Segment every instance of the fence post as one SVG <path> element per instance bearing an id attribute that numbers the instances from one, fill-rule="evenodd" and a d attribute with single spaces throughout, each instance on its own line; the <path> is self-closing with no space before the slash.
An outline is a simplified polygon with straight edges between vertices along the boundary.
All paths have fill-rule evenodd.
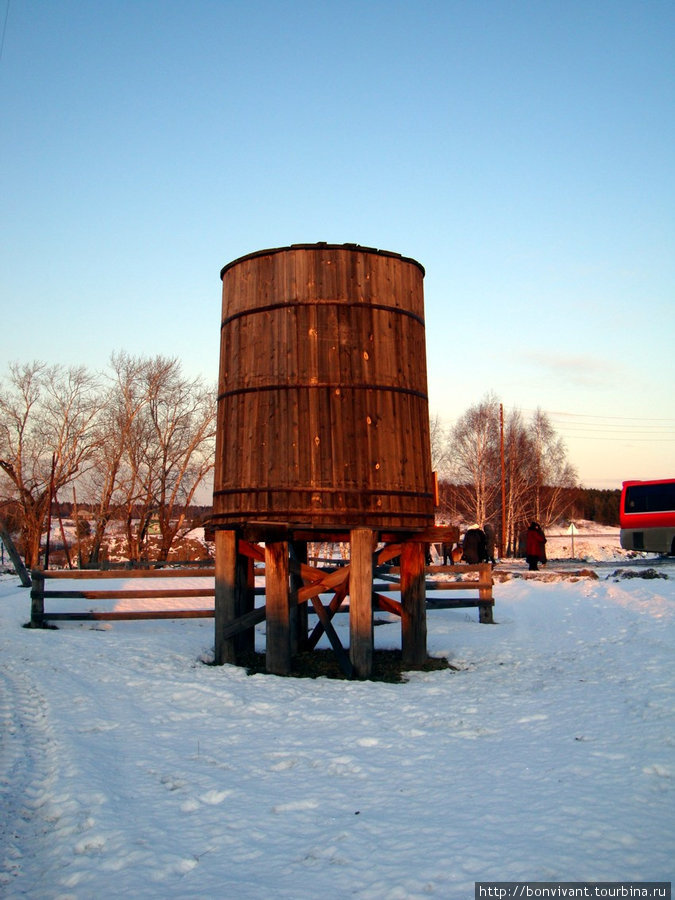
<path id="1" fill-rule="evenodd" d="M 482 564 L 479 568 L 479 600 L 492 601 L 492 566 L 488 563 Z M 491 602 L 486 602 L 479 605 L 479 622 L 485 624 L 494 624 L 493 613 L 493 607 Z"/>
<path id="2" fill-rule="evenodd" d="M 30 627 L 41 627 L 44 620 L 44 572 L 40 570 L 32 570 L 31 603 L 31 614 Z"/>

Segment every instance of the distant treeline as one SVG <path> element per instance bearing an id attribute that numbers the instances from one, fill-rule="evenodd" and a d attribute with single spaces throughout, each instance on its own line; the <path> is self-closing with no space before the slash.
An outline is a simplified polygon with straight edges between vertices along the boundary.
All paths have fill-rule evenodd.
<path id="1" fill-rule="evenodd" d="M 606 490 L 577 487 L 551 489 L 543 485 L 540 489 L 543 506 L 552 511 L 546 521 L 547 526 L 554 524 L 562 524 L 574 520 L 587 520 L 602 525 L 619 526 L 620 489 Z M 471 519 L 471 512 L 467 507 L 465 500 L 467 486 L 444 481 L 439 484 L 442 515 L 451 521 L 468 521 L 467 516 Z M 498 526 L 500 516 L 499 495 L 494 498 L 494 506 L 488 519 Z M 524 520 L 517 522 L 519 528 L 527 524 Z M 555 495 L 555 504 L 549 500 L 549 495 Z"/>
<path id="2" fill-rule="evenodd" d="M 185 510 L 185 517 L 196 527 L 212 514 L 212 505 L 190 505 Z M 52 514 L 59 515 L 63 518 L 72 518 L 75 514 L 75 503 L 68 501 L 61 501 L 52 504 Z M 86 517 L 89 513 L 93 516 L 96 512 L 96 504 L 85 503 L 77 503 L 77 513 L 79 517 Z M 140 515 L 141 509 L 138 510 Z"/>
<path id="3" fill-rule="evenodd" d="M 619 526 L 619 514 L 621 489 L 609 490 L 579 488 L 574 503 L 574 518 L 583 519 L 611 526 Z"/>

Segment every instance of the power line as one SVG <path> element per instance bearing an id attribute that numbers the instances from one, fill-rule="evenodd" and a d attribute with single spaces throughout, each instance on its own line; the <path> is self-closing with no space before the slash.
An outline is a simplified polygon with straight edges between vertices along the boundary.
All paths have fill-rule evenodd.
<path id="1" fill-rule="evenodd" d="M 632 442 L 665 443 L 675 442 L 675 418 L 657 417 L 615 416 L 596 414 L 571 413 L 566 411 L 552 411 L 541 409 L 542 414 L 546 416 L 559 434 L 572 440 L 602 441 L 620 443 Z M 539 410 L 519 410 L 525 414 L 535 415 Z"/>
<path id="2" fill-rule="evenodd" d="M 604 426 L 598 423 L 557 423 L 563 428 L 571 430 L 580 430 L 585 431 L 594 430 L 598 430 L 614 432 L 629 432 L 634 431 L 647 434 L 654 433 L 668 433 L 675 434 L 675 428 L 670 426 L 638 426 L 608 425 Z"/>
<path id="3" fill-rule="evenodd" d="M 623 442 L 671 443 L 675 442 L 675 436 L 669 438 L 651 437 L 640 437 L 633 435 L 618 435 L 606 436 L 575 434 L 568 435 L 569 439 L 580 440 L 608 441 L 625 443 Z M 565 436 L 565 431 L 559 430 L 560 435 Z"/>
<path id="4" fill-rule="evenodd" d="M 592 419 L 615 420 L 645 422 L 670 422 L 675 423 L 675 418 L 638 417 L 614 416 L 607 416 L 588 414 L 582 414 L 552 411 L 548 411 L 548 415 L 557 415 L 578 418 L 594 418 Z"/>
<path id="5" fill-rule="evenodd" d="M 612 420 L 620 421 L 649 422 L 662 422 L 671 423 L 675 428 L 675 418 L 669 417 L 648 417 L 626 416 L 606 416 L 599 414 L 593 414 L 571 413 L 566 411 L 548 410 L 543 409 L 539 410 L 527 409 L 520 408 L 519 411 L 533 414 L 539 411 L 550 417 L 555 416 L 562 416 L 577 419 Z"/>
<path id="6" fill-rule="evenodd" d="M 558 435 L 571 441 L 598 441 L 620 443 L 675 443 L 675 418 L 625 416 L 575 413 L 557 410 L 552 411 L 540 408 L 536 410 L 514 407 L 509 408 L 511 413 L 521 413 L 526 420 L 539 413 L 544 414 Z M 458 418 L 447 424 L 454 425 Z"/>

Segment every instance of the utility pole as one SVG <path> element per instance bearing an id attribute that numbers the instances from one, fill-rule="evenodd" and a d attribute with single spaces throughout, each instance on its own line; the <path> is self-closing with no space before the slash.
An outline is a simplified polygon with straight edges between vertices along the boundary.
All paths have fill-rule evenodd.
<path id="1" fill-rule="evenodd" d="M 505 505 L 506 501 L 505 490 L 505 467 L 504 444 L 504 423 L 503 404 L 500 402 L 500 452 L 501 474 L 501 524 L 500 541 L 499 545 L 500 549 L 500 559 L 504 558 L 505 542 L 506 518 L 506 509 Z"/>
<path id="2" fill-rule="evenodd" d="M 52 506 L 54 491 L 54 483 L 56 460 L 57 456 L 55 451 L 52 456 L 51 472 L 49 490 L 49 498 L 47 520 L 47 528 L 46 543 L 44 565 L 44 569 L 48 570 L 49 565 L 50 545 L 50 540 L 52 511 Z"/>

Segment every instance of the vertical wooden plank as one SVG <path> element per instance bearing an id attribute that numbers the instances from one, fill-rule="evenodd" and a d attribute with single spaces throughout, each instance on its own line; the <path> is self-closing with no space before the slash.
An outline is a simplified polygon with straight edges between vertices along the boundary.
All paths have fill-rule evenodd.
<path id="1" fill-rule="evenodd" d="M 235 602 L 236 618 L 254 610 L 255 605 L 254 582 L 254 559 L 238 553 L 236 567 Z M 241 662 L 242 656 L 253 653 L 255 649 L 255 627 L 251 625 L 249 629 L 235 636 L 234 640 L 237 663 Z"/>
<path id="2" fill-rule="evenodd" d="M 303 426 L 306 431 L 305 441 L 309 458 L 308 470 L 309 474 L 308 486 L 310 489 L 321 485 L 321 417 L 319 409 L 320 397 L 320 391 L 318 387 L 319 378 L 318 374 L 319 368 L 318 335 L 317 310 L 315 306 L 309 305 L 304 311 L 306 318 L 306 333 L 304 345 L 299 348 L 304 355 L 304 364 L 303 368 L 306 374 L 305 390 L 309 406 L 308 417 Z M 321 512 L 320 503 L 313 497 L 312 503 L 317 503 L 318 511 Z"/>
<path id="3" fill-rule="evenodd" d="M 374 637 L 373 632 L 372 597 L 374 536 L 371 528 L 355 528 L 350 533 L 351 549 L 351 556 L 349 580 L 350 610 L 349 614 L 350 632 L 350 659 L 354 669 L 354 675 L 359 678 L 368 678 L 372 673 Z"/>
<path id="4" fill-rule="evenodd" d="M 236 650 L 234 638 L 224 639 L 222 635 L 223 628 L 236 618 L 235 592 L 237 560 L 237 538 L 235 530 L 215 530 L 215 624 L 214 661 L 217 666 L 226 663 L 236 663 Z"/>
<path id="5" fill-rule="evenodd" d="M 32 570 L 31 605 L 31 619 L 30 621 L 31 627 L 39 627 L 43 624 L 44 616 L 44 573 L 40 570 Z"/>
<path id="6" fill-rule="evenodd" d="M 402 658 L 403 668 L 423 665 L 427 658 L 427 642 L 424 545 L 420 542 L 409 541 L 402 543 L 400 560 L 401 576 L 401 610 Z"/>
<path id="7" fill-rule="evenodd" d="M 490 563 L 479 564 L 479 599 L 487 602 L 479 605 L 479 622 L 485 624 L 494 624 L 492 600 L 492 567 Z"/>
<path id="8" fill-rule="evenodd" d="M 292 655 L 306 647 L 308 636 L 308 602 L 297 604 L 297 592 L 303 585 L 303 577 L 298 573 L 291 573 L 291 651 Z M 308 564 L 308 550 L 306 541 L 295 541 L 292 545 L 292 557 L 300 564 Z"/>
<path id="9" fill-rule="evenodd" d="M 280 675 L 289 675 L 291 670 L 290 602 L 289 579 L 289 545 L 287 541 L 266 542 L 265 549 L 266 615 L 266 668 L 269 673 Z"/>

